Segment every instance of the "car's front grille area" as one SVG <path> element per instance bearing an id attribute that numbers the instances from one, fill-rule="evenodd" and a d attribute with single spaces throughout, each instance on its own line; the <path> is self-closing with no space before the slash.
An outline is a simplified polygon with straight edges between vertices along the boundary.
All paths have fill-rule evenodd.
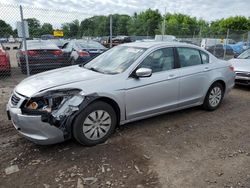
<path id="1" fill-rule="evenodd" d="M 15 106 L 17 105 L 20 100 L 20 99 L 17 95 L 13 93 L 12 97 L 11 98 L 11 104 Z"/>
<path id="2" fill-rule="evenodd" d="M 250 73 L 246 72 L 236 72 L 236 75 L 239 76 L 246 77 L 250 77 Z"/>

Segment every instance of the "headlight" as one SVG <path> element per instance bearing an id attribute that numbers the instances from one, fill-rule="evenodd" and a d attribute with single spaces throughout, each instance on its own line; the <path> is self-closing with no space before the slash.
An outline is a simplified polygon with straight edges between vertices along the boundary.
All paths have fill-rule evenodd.
<path id="1" fill-rule="evenodd" d="M 25 105 L 24 104 L 24 108 L 30 110 L 34 110 L 44 112 L 50 112 L 59 108 L 61 104 L 68 100 L 74 96 L 79 95 L 83 95 L 83 94 L 82 90 L 74 88 L 69 88 L 67 89 L 61 89 L 45 91 L 38 94 L 29 99 Z"/>

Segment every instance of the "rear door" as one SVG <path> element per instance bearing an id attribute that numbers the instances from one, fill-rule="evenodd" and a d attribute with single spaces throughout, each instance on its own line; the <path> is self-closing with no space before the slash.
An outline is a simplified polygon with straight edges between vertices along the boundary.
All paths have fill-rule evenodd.
<path id="1" fill-rule="evenodd" d="M 204 52 L 194 48 L 184 47 L 178 47 L 176 49 L 179 61 L 180 84 L 179 99 L 179 106 L 182 107 L 192 105 L 201 102 L 203 98 L 206 93 L 209 86 L 209 75 L 210 71 L 209 56 Z"/>

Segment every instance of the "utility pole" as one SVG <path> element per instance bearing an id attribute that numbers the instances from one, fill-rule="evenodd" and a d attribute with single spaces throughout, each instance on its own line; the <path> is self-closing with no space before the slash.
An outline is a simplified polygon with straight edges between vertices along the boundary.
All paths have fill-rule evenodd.
<path id="1" fill-rule="evenodd" d="M 112 13 L 110 16 L 110 48 L 112 48 Z"/>
<path id="2" fill-rule="evenodd" d="M 163 38 L 165 34 L 165 28 L 166 22 L 165 18 L 166 14 L 166 8 L 165 6 L 165 11 L 163 17 L 162 30 L 162 40 L 163 42 Z"/>
<path id="3" fill-rule="evenodd" d="M 227 33 L 226 40 L 224 52 L 223 59 L 225 59 L 227 48 L 228 41 L 229 35 L 229 30 L 228 28 Z M 223 45 L 224 47 L 224 44 Z"/>
<path id="4" fill-rule="evenodd" d="M 25 56 L 26 66 L 27 76 L 30 76 L 30 72 L 29 67 L 28 58 L 27 49 L 26 36 L 24 23 L 23 12 L 22 6 L 20 4 L 20 9 L 21 21 L 22 33 L 23 41 L 25 52 Z"/>

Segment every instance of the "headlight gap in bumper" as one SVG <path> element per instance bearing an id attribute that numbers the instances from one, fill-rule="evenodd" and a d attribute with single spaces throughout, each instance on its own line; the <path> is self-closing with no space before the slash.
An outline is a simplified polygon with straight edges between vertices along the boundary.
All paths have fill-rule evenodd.
<path id="1" fill-rule="evenodd" d="M 21 99 L 16 105 L 13 105 L 10 99 L 7 105 L 7 113 L 17 131 L 26 138 L 31 141 L 37 144 L 44 145 L 54 144 L 59 143 L 71 138 L 71 128 L 74 118 L 92 101 L 98 97 L 96 94 L 89 96 L 84 96 L 78 95 L 70 97 L 69 99 L 64 101 L 57 110 L 52 111 L 51 113 L 32 114 L 22 113 L 23 103 L 28 99 L 23 96 L 15 92 L 13 93 Z"/>
<path id="2" fill-rule="evenodd" d="M 7 113 L 12 122 L 14 126 L 18 131 L 19 133 L 29 140 L 30 140 L 35 143 L 43 145 L 53 144 L 61 142 L 67 139 L 66 137 L 65 139 L 65 131 L 59 127 L 52 125 L 47 119 L 47 123 L 43 118 L 43 122 L 42 119 L 43 113 L 39 114 L 39 112 L 36 114 L 31 114 L 23 113 L 21 108 L 25 108 L 23 104 L 27 102 L 29 99 L 14 91 L 7 105 Z M 59 117 L 65 117 L 66 119 L 66 115 L 71 115 L 70 113 L 66 114 L 62 114 L 66 111 L 70 111 L 66 108 L 71 106 L 70 101 L 75 97 L 73 96 L 69 101 L 67 104 L 67 100 L 57 111 L 57 120 L 60 120 Z M 81 101 L 78 97 L 79 101 L 79 103 L 72 103 L 72 105 L 75 105 L 81 103 L 83 99 L 83 97 Z M 19 99 L 18 101 L 13 101 L 13 96 Z M 50 114 L 55 113 L 54 111 Z M 60 110 L 63 109 L 64 111 Z"/>

